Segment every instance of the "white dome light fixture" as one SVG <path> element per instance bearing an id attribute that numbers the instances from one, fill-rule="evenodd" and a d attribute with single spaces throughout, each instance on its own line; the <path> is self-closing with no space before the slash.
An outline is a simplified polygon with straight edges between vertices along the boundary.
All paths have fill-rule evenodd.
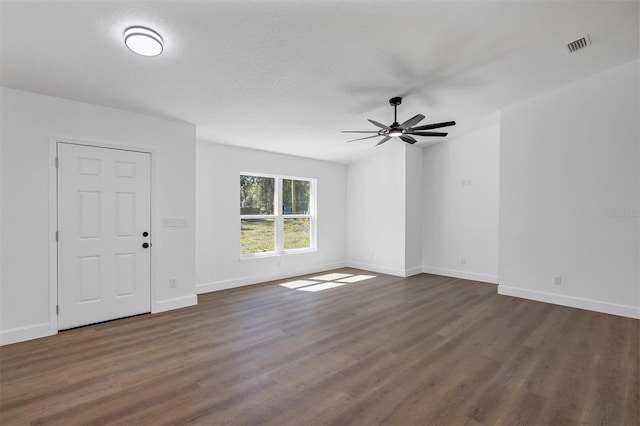
<path id="1" fill-rule="evenodd" d="M 160 55 L 163 52 L 164 44 L 162 37 L 156 32 L 148 28 L 139 26 L 134 26 L 126 29 L 124 33 L 124 41 L 126 46 L 131 50 L 139 55 L 152 57 Z"/>

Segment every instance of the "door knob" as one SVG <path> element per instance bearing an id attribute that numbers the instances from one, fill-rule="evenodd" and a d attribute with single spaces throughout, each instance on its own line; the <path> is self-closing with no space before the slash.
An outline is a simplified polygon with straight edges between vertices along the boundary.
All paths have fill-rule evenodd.
<path id="1" fill-rule="evenodd" d="M 141 234 L 143 235 L 141 236 L 146 237 L 150 234 L 146 231 Z"/>
<path id="2" fill-rule="evenodd" d="M 149 247 L 149 243 L 145 242 L 142 244 L 142 247 L 146 249 L 147 248 Z"/>

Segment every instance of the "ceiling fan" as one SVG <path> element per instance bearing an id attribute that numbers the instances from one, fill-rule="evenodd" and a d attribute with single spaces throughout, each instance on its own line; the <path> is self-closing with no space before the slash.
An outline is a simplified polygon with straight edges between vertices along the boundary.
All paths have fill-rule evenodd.
<path id="1" fill-rule="evenodd" d="M 378 137 L 384 137 L 375 145 L 378 146 L 390 140 L 391 138 L 396 137 L 412 145 L 418 141 L 411 136 L 429 136 L 444 137 L 449 133 L 425 131 L 455 125 L 455 121 L 451 121 L 431 124 L 413 127 L 425 118 L 425 116 L 418 114 L 401 124 L 397 123 L 397 106 L 401 104 L 402 97 L 394 97 L 389 100 L 390 105 L 394 107 L 394 122 L 389 126 L 380 123 L 370 119 L 368 121 L 380 128 L 380 130 L 364 131 L 342 131 L 342 133 L 368 133 L 373 135 L 346 141 L 350 142 Z"/>

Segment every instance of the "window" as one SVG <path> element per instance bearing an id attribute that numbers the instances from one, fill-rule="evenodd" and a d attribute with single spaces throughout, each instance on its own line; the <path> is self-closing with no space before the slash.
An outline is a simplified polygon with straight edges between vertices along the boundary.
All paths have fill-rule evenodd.
<path id="1" fill-rule="evenodd" d="M 243 173 L 240 177 L 240 229 L 241 257 L 247 258 L 315 250 L 315 179 Z"/>

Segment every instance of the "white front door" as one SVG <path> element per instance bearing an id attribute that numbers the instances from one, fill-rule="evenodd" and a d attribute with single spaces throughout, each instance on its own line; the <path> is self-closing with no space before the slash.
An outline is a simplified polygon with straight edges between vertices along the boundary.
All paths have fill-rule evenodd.
<path id="1" fill-rule="evenodd" d="M 59 307 L 58 326 L 60 330 L 138 314 L 150 312 L 150 164 L 150 154 L 145 153 L 58 142 L 57 146 L 58 168 L 58 303 Z"/>

